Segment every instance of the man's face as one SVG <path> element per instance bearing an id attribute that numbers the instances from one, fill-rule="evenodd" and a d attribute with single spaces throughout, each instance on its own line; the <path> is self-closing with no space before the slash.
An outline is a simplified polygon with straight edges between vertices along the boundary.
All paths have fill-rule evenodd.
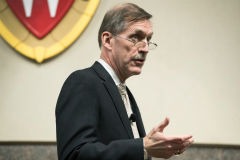
<path id="1" fill-rule="evenodd" d="M 120 79 L 125 81 L 127 78 L 133 75 L 137 75 L 141 73 L 142 68 L 146 59 L 147 54 L 149 50 L 148 49 L 148 45 L 146 45 L 151 38 L 153 33 L 152 28 L 151 22 L 148 20 L 143 20 L 145 21 L 140 21 L 133 23 L 131 23 L 125 31 L 115 36 L 113 34 L 112 53 L 112 60 L 113 64 L 112 64 L 115 71 L 118 75 Z M 139 43 L 146 44 L 139 47 L 138 45 L 140 40 L 141 42 Z M 134 44 L 133 42 L 139 42 Z"/>

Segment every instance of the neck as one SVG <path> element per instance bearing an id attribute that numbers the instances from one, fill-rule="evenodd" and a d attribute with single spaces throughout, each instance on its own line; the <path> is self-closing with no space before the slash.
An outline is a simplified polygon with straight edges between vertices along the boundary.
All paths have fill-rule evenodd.
<path id="1" fill-rule="evenodd" d="M 122 75 L 119 69 L 118 69 L 116 65 L 114 65 L 114 62 L 113 64 L 110 58 L 105 56 L 103 54 L 99 57 L 106 62 L 113 70 L 117 76 L 119 80 L 121 83 L 125 83 L 125 81 L 127 78 L 126 76 L 126 79 L 123 75 L 123 73 Z"/>

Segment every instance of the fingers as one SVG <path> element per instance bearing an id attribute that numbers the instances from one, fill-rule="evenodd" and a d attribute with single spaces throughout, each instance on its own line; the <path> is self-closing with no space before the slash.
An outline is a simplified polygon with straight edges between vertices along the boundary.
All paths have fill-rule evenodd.
<path id="1" fill-rule="evenodd" d="M 188 140 L 192 141 L 193 139 L 192 140 L 193 136 L 191 135 L 185 135 L 187 136 L 183 136 L 182 139 L 183 141 L 187 141 Z"/>
<path id="2" fill-rule="evenodd" d="M 146 137 L 144 137 L 144 148 L 146 149 L 150 156 L 161 158 L 168 158 L 172 156 L 173 155 L 177 155 L 183 153 L 186 149 L 188 147 L 193 143 L 193 137 L 192 135 L 176 136 L 167 136 L 163 134 L 164 129 L 168 126 L 169 122 L 169 118 L 165 118 L 161 123 L 152 129 Z"/>
<path id="3" fill-rule="evenodd" d="M 147 147 L 152 149 L 155 150 L 167 150 L 169 151 L 173 154 L 180 152 L 178 151 L 184 152 L 186 148 L 190 146 L 193 142 L 192 136 L 189 135 L 185 136 L 175 136 L 173 137 L 165 136 L 161 135 L 164 137 L 160 138 L 154 138 L 154 140 L 149 143 L 148 143 Z"/>
<path id="4" fill-rule="evenodd" d="M 151 148 L 160 149 L 170 149 L 177 150 L 181 149 L 186 148 L 192 144 L 192 141 L 187 141 L 189 140 L 184 141 L 180 138 L 182 137 L 177 137 L 176 139 L 176 136 L 173 140 L 173 138 L 158 140 L 157 140 L 153 142 L 149 145 Z"/>
<path id="5" fill-rule="evenodd" d="M 180 137 L 177 137 L 171 138 L 165 141 L 168 143 L 172 145 L 173 147 L 173 148 L 177 149 L 186 148 L 190 146 L 193 142 L 193 140 L 192 136 L 184 136 Z"/>
<path id="6" fill-rule="evenodd" d="M 186 135 L 182 136 L 166 136 L 166 140 L 169 141 L 171 141 L 177 143 L 192 142 L 193 142 L 193 136 L 191 135 Z"/>
<path id="7" fill-rule="evenodd" d="M 182 149 L 177 149 L 179 150 L 175 150 L 174 153 L 175 155 L 179 155 L 183 153 L 185 150 L 185 149 L 180 150 Z"/>
<path id="8" fill-rule="evenodd" d="M 147 149 L 148 152 L 150 156 L 154 157 L 163 158 L 169 158 L 174 155 L 178 155 L 183 153 L 186 149 L 187 148 L 183 146 L 178 144 L 171 144 L 163 142 L 159 142 L 157 146 L 152 146 L 148 148 Z"/>

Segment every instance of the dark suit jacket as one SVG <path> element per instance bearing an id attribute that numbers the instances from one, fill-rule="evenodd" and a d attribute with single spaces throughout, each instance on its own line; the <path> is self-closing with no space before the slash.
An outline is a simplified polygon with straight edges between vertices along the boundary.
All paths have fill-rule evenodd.
<path id="1" fill-rule="evenodd" d="M 111 77 L 101 64 L 95 61 L 94 65 L 86 69 L 73 72 L 66 80 L 59 95 L 56 108 L 56 120 L 57 142 L 58 156 L 60 160 L 70 159 L 83 160 L 143 160 L 144 151 L 143 148 L 143 138 L 134 139 L 129 120 L 122 100 L 117 87 Z M 140 113 L 134 98 L 127 88 L 133 111 L 136 115 L 136 121 L 140 135 L 140 137 L 145 137 L 145 132 Z"/>

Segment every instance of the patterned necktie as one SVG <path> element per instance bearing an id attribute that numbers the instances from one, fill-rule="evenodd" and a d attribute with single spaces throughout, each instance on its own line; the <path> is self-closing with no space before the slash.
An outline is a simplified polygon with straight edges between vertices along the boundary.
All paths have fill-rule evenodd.
<path id="1" fill-rule="evenodd" d="M 123 101 L 127 112 L 128 117 L 130 117 L 132 115 L 132 111 L 130 101 L 126 90 L 126 86 L 124 84 L 120 83 L 118 86 L 119 91 L 121 95 Z M 131 127 L 133 132 L 134 138 L 139 138 L 139 135 L 137 127 L 136 122 L 131 121 Z"/>

